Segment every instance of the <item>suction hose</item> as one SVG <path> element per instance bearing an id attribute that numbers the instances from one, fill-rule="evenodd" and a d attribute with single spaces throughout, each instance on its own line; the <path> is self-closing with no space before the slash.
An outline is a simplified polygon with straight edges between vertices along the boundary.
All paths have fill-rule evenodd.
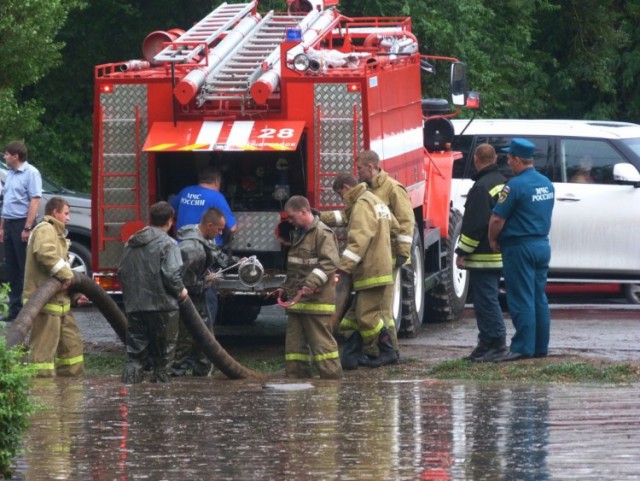
<path id="1" fill-rule="evenodd" d="M 199 344 L 205 354 L 219 370 L 232 379 L 242 379 L 246 378 L 265 379 L 264 375 L 243 366 L 230 356 L 217 341 L 211 332 L 207 329 L 190 299 L 188 297 L 180 306 L 181 319 L 193 337 Z M 57 279 L 51 278 L 43 283 L 24 306 L 15 320 L 7 329 L 6 338 L 7 349 L 24 343 L 35 318 L 47 302 L 62 289 L 62 285 Z M 105 317 L 122 342 L 126 344 L 126 333 L 127 323 L 126 316 L 109 295 L 86 275 L 74 272 L 74 277 L 71 284 L 70 293 L 78 292 L 87 296 Z"/>

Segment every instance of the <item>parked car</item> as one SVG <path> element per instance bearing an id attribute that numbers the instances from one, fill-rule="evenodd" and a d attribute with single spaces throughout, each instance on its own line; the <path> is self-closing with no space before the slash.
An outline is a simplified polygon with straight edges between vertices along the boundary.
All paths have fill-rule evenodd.
<path id="1" fill-rule="evenodd" d="M 553 181 L 555 189 L 555 201 L 550 238 L 552 252 L 549 274 L 550 281 L 571 282 L 622 283 L 628 302 L 640 303 L 640 243 L 637 238 L 640 226 L 640 125 L 621 122 L 561 120 L 504 120 L 453 120 L 455 132 L 454 148 L 464 154 L 454 165 L 452 200 L 454 206 L 463 212 L 467 193 L 473 183 L 471 177 L 475 172 L 472 160 L 475 147 L 484 142 L 494 146 L 498 154 L 498 164 L 505 175 L 511 176 L 502 148 L 507 147 L 514 137 L 525 137 L 536 145 L 534 167 Z"/>
<path id="2" fill-rule="evenodd" d="M 73 270 L 90 275 L 91 257 L 91 203 L 90 194 L 78 193 L 60 186 L 43 175 L 42 180 L 43 194 L 39 210 L 38 219 L 42 219 L 46 202 L 52 197 L 57 196 L 65 198 L 70 203 L 70 222 L 66 225 L 71 243 L 69 254 L 71 265 Z M 7 277 L 4 254 L 4 244 L 0 242 L 0 282 L 6 282 Z M 9 168 L 4 162 L 0 162 L 0 182 L 3 188 Z M 2 204 L 3 197 L 0 193 L 0 208 Z"/>

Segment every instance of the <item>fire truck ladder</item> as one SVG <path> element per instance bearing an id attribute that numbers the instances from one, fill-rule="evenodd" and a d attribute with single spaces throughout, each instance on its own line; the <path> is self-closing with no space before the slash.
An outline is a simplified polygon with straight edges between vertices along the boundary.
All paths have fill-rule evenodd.
<path id="1" fill-rule="evenodd" d="M 184 34 L 165 48 L 154 57 L 155 62 L 187 63 L 191 61 L 218 37 L 241 19 L 249 14 L 256 7 L 257 1 L 243 4 L 231 4 L 223 3 Z"/>
<path id="2" fill-rule="evenodd" d="M 276 14 L 272 11 L 267 14 L 242 42 L 211 72 L 206 81 L 199 98 L 200 103 L 211 100 L 244 100 L 249 94 L 249 89 L 252 83 L 263 71 L 263 64 L 270 64 L 279 58 L 280 45 L 284 39 L 288 28 L 297 27 L 306 16 L 299 16 L 284 14 Z M 317 15 L 316 11 L 307 15 Z"/>

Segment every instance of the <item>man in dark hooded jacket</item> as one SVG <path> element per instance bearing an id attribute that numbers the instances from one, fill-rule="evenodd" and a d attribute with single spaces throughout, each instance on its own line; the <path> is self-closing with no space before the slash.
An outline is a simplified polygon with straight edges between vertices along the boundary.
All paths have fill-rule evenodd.
<path id="1" fill-rule="evenodd" d="M 209 208 L 204 213 L 199 224 L 186 225 L 179 229 L 177 236 L 183 264 L 182 271 L 182 279 L 193 303 L 204 323 L 211 330 L 213 326 L 213 320 L 209 319 L 209 312 L 205 295 L 206 291 L 213 283 L 215 279 L 212 269 L 219 266 L 223 263 L 219 256 L 220 248 L 216 246 L 213 240 L 224 231 L 226 220 L 222 211 L 216 208 Z M 172 370 L 173 376 L 184 376 L 190 369 L 193 376 L 207 376 L 211 371 L 212 364 L 195 342 L 182 322 L 180 324 L 174 364 Z"/>
<path id="2" fill-rule="evenodd" d="M 124 305 L 128 320 L 126 345 L 127 357 L 126 364 L 122 378 L 123 382 L 130 384 L 142 382 L 144 367 L 148 360 L 152 367 L 151 382 L 166 382 L 170 380 L 169 370 L 174 358 L 179 322 L 179 311 L 178 302 L 187 298 L 187 290 L 184 286 L 181 277 L 182 260 L 177 244 L 167 233 L 171 228 L 173 223 L 174 209 L 166 202 L 159 202 L 151 206 L 149 213 L 150 225 L 132 235 L 125 245 L 118 272 L 118 276 L 122 285 Z"/>

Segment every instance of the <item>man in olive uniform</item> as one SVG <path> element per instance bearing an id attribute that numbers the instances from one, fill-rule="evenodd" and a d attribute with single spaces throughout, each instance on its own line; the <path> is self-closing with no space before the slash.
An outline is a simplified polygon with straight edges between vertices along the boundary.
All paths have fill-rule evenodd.
<path id="1" fill-rule="evenodd" d="M 335 291 L 334 276 L 339 260 L 338 244 L 334 232 L 317 218 L 312 212 L 308 200 L 301 196 L 292 196 L 284 206 L 289 221 L 295 228 L 292 235 L 287 261 L 287 276 L 282 289 L 287 299 L 294 299 L 299 292 L 301 296 L 298 302 L 287 308 L 288 319 L 285 346 L 285 365 L 287 377 L 298 378 L 311 378 L 311 361 L 316 365 L 321 378 L 330 379 L 340 379 L 343 374 L 339 358 L 338 345 L 332 334 L 330 322 L 335 308 Z"/>
<path id="2" fill-rule="evenodd" d="M 68 258 L 69 241 L 65 238 L 67 233 L 65 226 L 70 219 L 68 202 L 60 197 L 52 197 L 45 206 L 45 218 L 32 230 L 27 246 L 25 275 L 23 292 L 25 304 L 43 282 L 54 276 L 62 285 L 63 289 L 50 300 L 35 318 L 29 340 L 29 361 L 37 370 L 37 377 L 70 376 L 79 376 L 83 374 L 83 345 L 80 331 L 71 312 L 71 300 L 66 289 L 70 286 L 73 275 Z"/>
<path id="3" fill-rule="evenodd" d="M 220 249 L 213 242 L 216 236 L 221 235 L 225 226 L 225 218 L 223 212 L 216 208 L 209 208 L 204 213 L 199 224 L 195 225 L 184 225 L 177 234 L 183 265 L 181 274 L 184 284 L 195 307 L 206 326 L 211 330 L 213 326 L 213 320 L 209 319 L 209 313 L 205 293 L 214 281 L 215 277 L 211 270 L 219 264 L 217 255 Z M 211 362 L 194 341 L 183 322 L 180 322 L 175 358 L 172 370 L 173 376 L 183 376 L 190 370 L 193 376 L 206 376 L 210 374 L 212 366 Z"/>
<path id="4" fill-rule="evenodd" d="M 367 150 L 360 153 L 356 159 L 357 172 L 359 181 L 367 183 L 371 192 L 387 205 L 398 222 L 398 230 L 397 234 L 392 233 L 392 246 L 394 258 L 394 279 L 398 276 L 400 267 L 410 259 L 415 223 L 415 218 L 411 201 L 404 186 L 394 179 L 381 169 L 379 156 L 375 151 Z M 385 322 L 390 332 L 395 349 L 399 352 L 395 323 L 393 318 L 392 307 L 394 288 L 393 284 L 386 288 L 383 302 L 387 309 L 385 313 Z"/>
<path id="5" fill-rule="evenodd" d="M 393 270 L 391 250 L 391 233 L 392 225 L 397 229 L 397 222 L 385 204 L 368 190 L 365 183 L 358 183 L 354 177 L 348 174 L 339 174 L 333 184 L 333 190 L 341 196 L 349 212 L 348 235 L 347 245 L 342 255 L 337 273 L 353 274 L 353 287 L 356 293 L 354 308 L 347 313 L 340 323 L 339 331 L 347 340 L 342 353 L 341 360 L 343 369 L 356 370 L 363 353 L 369 358 L 366 364 L 370 367 L 377 367 L 398 362 L 398 355 L 393 346 L 390 333 L 385 323 L 384 293 L 387 286 L 393 284 Z M 355 320 L 349 317 L 355 314 Z"/>
<path id="6" fill-rule="evenodd" d="M 170 382 L 170 367 L 173 362 L 179 325 L 179 309 L 178 302 L 184 300 L 188 294 L 181 278 L 182 261 L 180 251 L 176 242 L 167 233 L 173 225 L 174 209 L 166 202 L 159 202 L 151 206 L 149 213 L 150 224 L 131 236 L 125 245 L 118 272 L 118 276 L 122 285 L 124 305 L 128 320 L 126 340 L 126 363 L 122 378 L 123 383 L 132 384 L 142 382 L 144 367 L 149 360 L 153 370 L 151 382 Z"/>

